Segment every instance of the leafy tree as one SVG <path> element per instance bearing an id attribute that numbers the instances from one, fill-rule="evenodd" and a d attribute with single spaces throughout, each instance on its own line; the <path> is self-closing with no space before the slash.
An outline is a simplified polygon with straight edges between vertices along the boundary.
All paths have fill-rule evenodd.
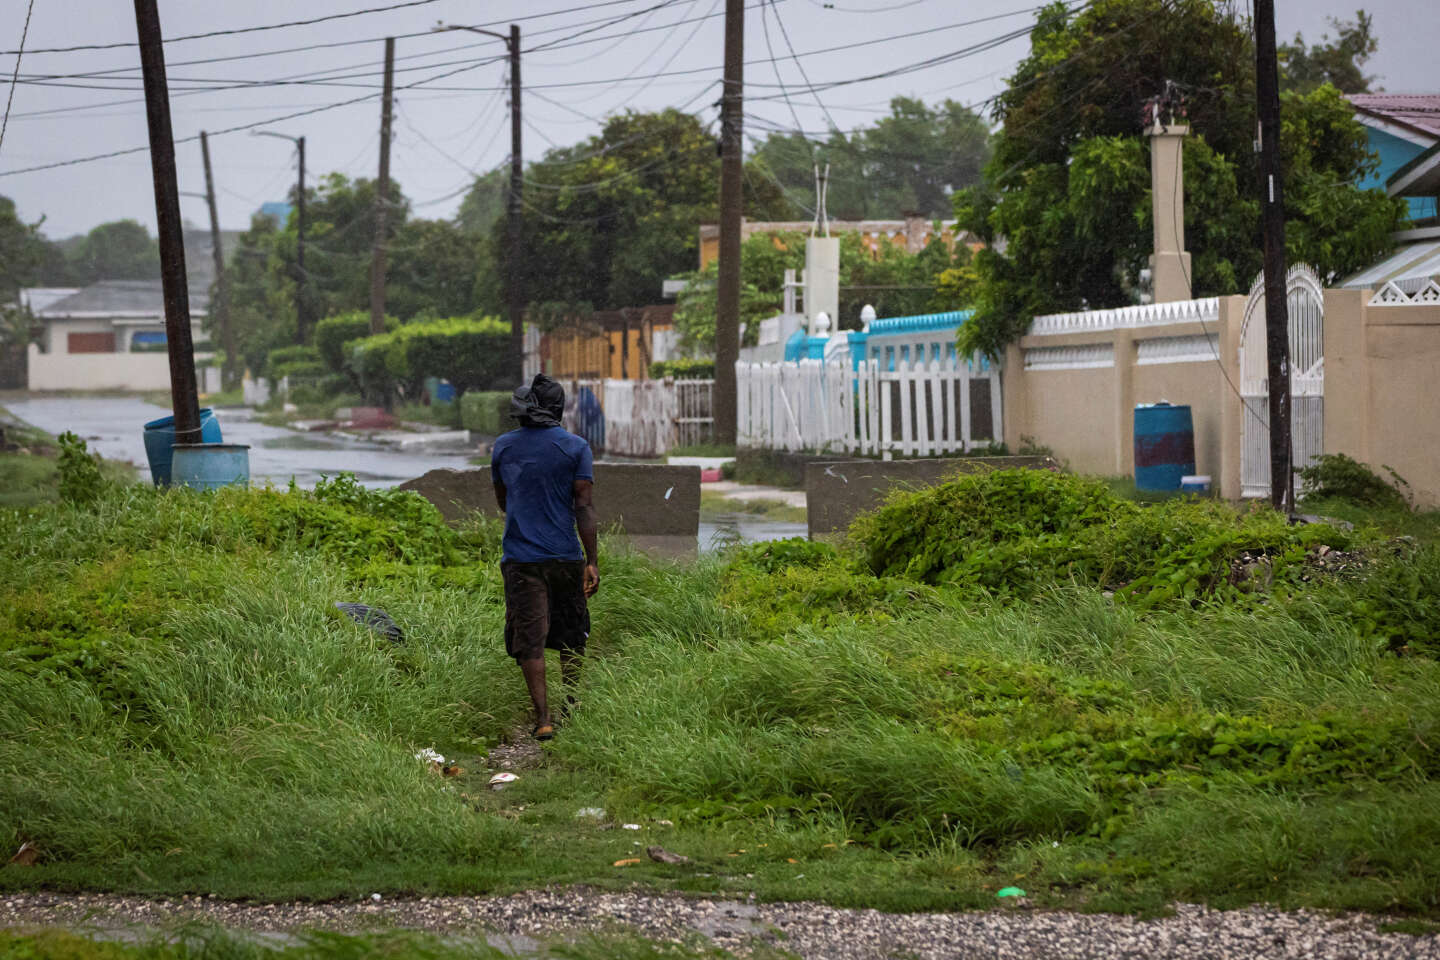
<path id="1" fill-rule="evenodd" d="M 295 277 L 292 267 L 277 254 L 276 247 L 281 231 L 271 216 L 258 214 L 252 218 L 250 228 L 241 236 L 227 268 L 230 301 L 229 312 L 239 355 L 246 367 L 256 373 L 262 371 L 271 350 L 294 342 L 296 327 L 295 296 Z"/>
<path id="2" fill-rule="evenodd" d="M 951 191 L 977 183 L 989 152 L 987 126 L 982 118 L 969 109 L 948 99 L 933 108 L 916 99 L 898 96 L 891 101 L 891 113 L 868 128 L 849 134 L 834 129 L 825 143 L 817 146 L 798 133 L 771 133 L 756 151 L 756 159 L 764 163 L 784 186 L 791 201 L 802 207 L 814 207 L 814 163 L 830 165 L 827 210 L 836 219 L 895 218 L 913 210 L 932 217 L 949 215 Z"/>
<path id="3" fill-rule="evenodd" d="M 59 250 L 39 232 L 43 221 L 27 224 L 19 220 L 13 200 L 0 195 L 0 303 L 13 300 L 21 287 L 59 282 L 63 280 L 63 264 Z"/>
<path id="4" fill-rule="evenodd" d="M 697 258 L 698 224 L 718 217 L 719 161 L 715 136 L 694 116 L 673 110 L 656 113 L 627 112 L 610 117 L 597 135 L 572 146 L 554 149 L 527 168 L 520 294 L 526 303 L 591 303 L 601 309 L 654 303 L 659 297 L 662 280 L 688 268 Z M 474 291 L 483 310 L 501 312 L 504 306 L 508 243 L 504 218 L 494 213 L 498 180 L 481 177 L 462 206 L 471 223 L 490 215 L 490 232 L 480 245 L 481 268 Z M 751 164 L 745 177 L 745 211 L 751 217 L 789 216 L 794 210 L 764 169 Z"/>
<path id="5" fill-rule="evenodd" d="M 1297 33 L 1292 43 L 1277 45 L 1282 89 L 1308 93 L 1327 83 L 1346 94 L 1369 92 L 1374 77 L 1363 74 L 1363 67 L 1378 49 L 1378 41 L 1371 35 L 1372 17 L 1360 8 L 1354 21 L 1344 21 L 1332 17 L 1327 20 L 1338 36 L 1332 42 L 1328 34 L 1322 35 L 1322 42 L 1307 47 L 1301 34 Z"/>
<path id="6" fill-rule="evenodd" d="M 433 317 L 461 316 L 475 310 L 475 277 L 479 264 L 477 239 L 452 221 L 412 219 L 401 225 L 397 232 L 387 275 L 387 309 L 396 316 L 406 320 L 423 315 Z"/>
<path id="7" fill-rule="evenodd" d="M 1153 251 L 1148 141 L 1140 132 L 1142 104 L 1170 81 L 1185 93 L 1184 109 L 1192 132 L 1184 151 L 1186 246 L 1192 255 L 1192 293 L 1201 296 L 1242 292 L 1259 270 L 1261 245 L 1252 140 L 1254 135 L 1253 52 L 1247 27 L 1211 0 L 1099 0 L 1072 16 L 1058 3 L 1039 13 L 1030 51 L 998 101 L 997 113 L 1004 122 L 982 184 L 956 196 L 957 219 L 988 243 L 975 259 L 977 316 L 961 330 L 965 348 L 997 353 L 1024 332 L 1035 314 L 1071 309 L 1115 307 L 1137 301 L 1139 272 Z M 1389 234 L 1401 221 L 1404 207 L 1377 191 L 1359 191 L 1352 184 L 1374 164 L 1363 130 L 1334 86 L 1324 85 L 1304 94 L 1289 91 L 1282 103 L 1282 146 L 1286 175 L 1287 255 L 1331 277 L 1360 269 L 1389 248 Z"/>
<path id="8" fill-rule="evenodd" d="M 104 280 L 152 280 L 160 277 L 160 256 L 158 242 L 144 226 L 132 219 L 101 223 L 91 230 L 69 256 L 71 275 L 76 284 L 81 286 Z"/>

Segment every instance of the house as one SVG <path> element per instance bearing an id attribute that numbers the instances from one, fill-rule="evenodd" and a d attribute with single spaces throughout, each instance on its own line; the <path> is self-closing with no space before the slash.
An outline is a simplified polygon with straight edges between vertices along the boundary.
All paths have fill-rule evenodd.
<path id="1" fill-rule="evenodd" d="M 1440 195 L 1440 94 L 1417 95 L 1366 94 L 1350 96 L 1358 120 L 1367 127 L 1371 146 L 1380 157 L 1380 168 L 1371 179 L 1359 184 L 1363 187 L 1382 187 L 1391 196 L 1408 200 L 1411 223 L 1393 236 L 1397 248 L 1378 263 L 1342 281 L 1343 288 L 1379 290 L 1391 285 L 1403 295 L 1417 294 L 1440 276 L 1440 217 L 1437 213 L 1437 199 Z"/>
<path id="2" fill-rule="evenodd" d="M 40 330 L 39 342 L 29 345 L 27 384 L 30 391 L 73 390 L 109 390 L 132 391 L 169 390 L 170 376 L 164 316 L 164 295 L 160 281 L 103 281 L 81 289 L 31 288 L 20 291 L 21 302 L 30 309 Z M 218 391 L 219 369 L 203 364 L 214 355 L 198 322 L 208 308 L 208 296 L 192 289 L 190 303 L 198 373 L 202 392 Z"/>
<path id="3" fill-rule="evenodd" d="M 1436 197 L 1433 192 L 1427 196 L 1396 193 L 1389 185 L 1390 179 L 1402 168 L 1440 143 L 1440 94 L 1375 94 L 1349 94 L 1348 99 L 1356 111 L 1355 117 L 1366 129 L 1371 149 L 1378 155 L 1380 163 L 1374 174 L 1357 184 L 1361 189 L 1380 188 L 1389 190 L 1392 196 L 1408 196 L 1412 222 L 1437 217 Z"/>

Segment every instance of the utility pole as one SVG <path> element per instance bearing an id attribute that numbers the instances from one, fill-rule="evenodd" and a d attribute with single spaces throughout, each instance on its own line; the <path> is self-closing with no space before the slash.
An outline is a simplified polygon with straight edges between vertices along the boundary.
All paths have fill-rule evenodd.
<path id="1" fill-rule="evenodd" d="M 146 109 L 156 209 L 172 399 L 176 443 L 197 443 L 202 440 L 200 423 L 178 189 L 161 28 L 155 0 L 134 0 Z"/>
<path id="2" fill-rule="evenodd" d="M 743 112 L 743 56 L 744 0 L 726 0 L 723 88 L 721 106 L 721 133 L 720 232 L 718 257 L 716 355 L 713 409 L 716 443 L 727 444 L 735 443 L 737 426 L 736 365 L 739 347 L 740 253 L 743 176 Z"/>
<path id="3" fill-rule="evenodd" d="M 308 278 L 305 268 L 304 254 L 305 234 L 305 136 L 296 137 L 268 131 L 252 131 L 252 136 L 266 136 L 288 140 L 296 144 L 298 157 L 298 175 L 296 199 L 297 217 L 296 289 L 295 303 L 297 327 L 296 334 L 296 345 L 304 345 L 307 339 L 308 327 L 308 300 L 306 288 Z"/>
<path id="4" fill-rule="evenodd" d="M 296 307 L 297 327 L 297 344 L 304 345 L 309 331 L 308 300 L 308 275 L 306 271 L 304 258 L 305 248 L 305 137 L 301 136 L 296 139 L 298 158 L 298 173 L 296 202 L 297 210 L 297 257 L 296 261 L 297 283 Z"/>
<path id="5" fill-rule="evenodd" d="M 392 116 L 394 54 L 394 38 L 386 38 L 380 138 L 379 174 L 376 185 L 376 230 L 372 254 L 370 303 L 371 311 L 371 334 L 384 333 L 385 309 L 385 285 L 387 266 L 387 230 L 390 148 Z"/>
<path id="6" fill-rule="evenodd" d="M 510 187 L 507 198 L 507 304 L 511 329 L 511 353 L 510 362 L 513 383 L 520 384 L 523 380 L 524 320 L 523 316 L 524 298 L 521 281 L 522 241 L 522 157 L 520 31 L 518 25 L 511 24 L 508 43 L 511 96 L 511 168 Z"/>
<path id="7" fill-rule="evenodd" d="M 218 323 L 225 360 L 222 370 L 222 385 L 225 390 L 231 388 L 235 382 L 235 366 L 237 358 L 234 333 L 229 316 L 228 289 L 225 274 L 224 259 L 207 133 L 202 130 L 200 138 L 206 186 L 206 196 L 209 212 L 215 268 L 216 297 L 214 314 Z"/>
<path id="8" fill-rule="evenodd" d="M 1294 507 L 1291 437 L 1291 395 L 1285 257 L 1285 226 L 1280 148 L 1280 109 L 1273 0 L 1255 0 L 1254 12 L 1259 136 L 1258 140 L 1263 240 L 1271 481 L 1271 501 L 1274 508 L 1290 514 Z"/>
<path id="9" fill-rule="evenodd" d="M 523 381 L 524 351 L 524 311 L 525 301 L 521 277 L 523 222 L 523 207 L 522 202 L 523 172 L 521 94 L 521 65 L 520 28 L 514 24 L 510 25 L 508 35 L 470 26 L 437 23 L 434 32 L 460 30 L 496 37 L 506 42 L 509 59 L 511 131 L 510 167 L 511 171 L 506 209 L 507 215 L 506 296 L 511 332 L 510 354 L 508 362 L 510 378 L 517 384 Z"/>

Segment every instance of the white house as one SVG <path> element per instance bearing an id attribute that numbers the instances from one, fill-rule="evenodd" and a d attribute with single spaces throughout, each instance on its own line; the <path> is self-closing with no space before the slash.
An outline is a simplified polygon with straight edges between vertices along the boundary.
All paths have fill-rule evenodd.
<path id="1" fill-rule="evenodd" d="M 20 291 L 21 303 L 29 307 L 42 331 L 39 343 L 29 345 L 27 388 L 32 391 L 82 390 L 148 391 L 169 389 L 170 379 L 164 318 L 163 290 L 160 281 L 103 281 L 81 289 L 30 288 Z M 202 364 L 213 356 L 196 319 L 206 314 L 208 299 L 204 293 L 191 291 L 192 336 L 196 344 L 197 375 L 202 393 L 219 390 L 219 369 Z"/>

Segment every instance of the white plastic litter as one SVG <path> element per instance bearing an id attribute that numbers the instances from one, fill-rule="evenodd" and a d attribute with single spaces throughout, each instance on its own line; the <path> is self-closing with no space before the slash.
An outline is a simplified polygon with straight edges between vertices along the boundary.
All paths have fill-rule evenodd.
<path id="1" fill-rule="evenodd" d="M 492 776 L 489 781 L 489 785 L 493 787 L 514 782 L 519 779 L 517 775 L 510 772 L 500 772 Z"/>
<path id="2" fill-rule="evenodd" d="M 597 820 L 603 820 L 606 816 L 606 811 L 600 807 L 583 807 L 576 811 L 575 817 Z"/>
<path id="3" fill-rule="evenodd" d="M 623 829 L 630 830 L 635 830 L 637 831 L 641 829 L 640 824 L 627 823 L 623 825 Z"/>
<path id="4" fill-rule="evenodd" d="M 415 754 L 415 758 L 423 762 L 428 762 L 443 765 L 446 761 L 445 757 L 432 748 L 426 748 L 419 751 Z"/>
<path id="5" fill-rule="evenodd" d="M 382 900 L 382 897 L 380 893 L 376 892 L 371 894 L 372 901 L 378 902 Z"/>

